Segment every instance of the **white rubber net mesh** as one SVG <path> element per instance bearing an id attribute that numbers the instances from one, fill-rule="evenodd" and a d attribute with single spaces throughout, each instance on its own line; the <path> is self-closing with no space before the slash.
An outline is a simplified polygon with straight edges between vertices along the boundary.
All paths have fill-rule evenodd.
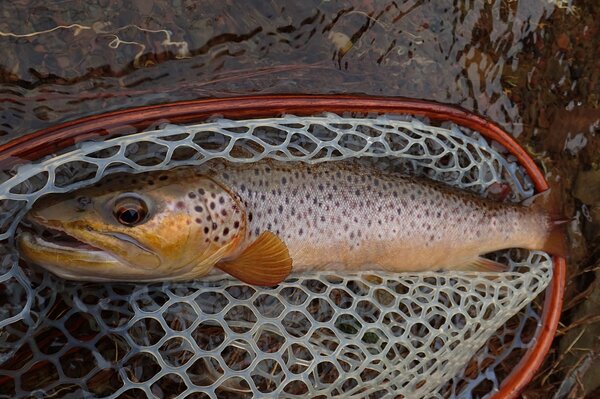
<path id="1" fill-rule="evenodd" d="M 9 397 L 63 397 L 67 396 L 208 398 L 225 397 L 367 397 L 372 398 L 465 397 L 490 395 L 504 378 L 500 368 L 507 358 L 513 367 L 520 354 L 533 343 L 542 312 L 530 302 L 544 290 L 553 276 L 550 257 L 543 252 L 512 250 L 492 255 L 510 266 L 509 271 L 495 275 L 460 272 L 395 273 L 320 273 L 293 275 L 275 288 L 251 287 L 233 279 L 156 284 L 94 284 L 66 282 L 38 268 L 19 263 L 12 241 L 19 221 L 30 206 L 44 194 L 69 191 L 96 182 L 107 174 L 119 171 L 141 172 L 202 163 L 214 158 L 225 158 L 232 162 L 252 162 L 265 157 L 286 161 L 324 162 L 356 157 L 379 168 L 427 176 L 486 196 L 499 187 L 510 187 L 509 201 L 519 201 L 533 194 L 533 185 L 513 157 L 497 144 L 487 142 L 476 132 L 448 123 L 435 124 L 407 116 L 345 117 L 329 114 L 312 117 L 285 117 L 236 121 L 222 119 L 192 126 L 160 125 L 155 129 L 103 141 L 83 143 L 46 159 L 3 172 L 0 187 L 0 238 L 2 242 L 0 272 L 0 394 Z"/>

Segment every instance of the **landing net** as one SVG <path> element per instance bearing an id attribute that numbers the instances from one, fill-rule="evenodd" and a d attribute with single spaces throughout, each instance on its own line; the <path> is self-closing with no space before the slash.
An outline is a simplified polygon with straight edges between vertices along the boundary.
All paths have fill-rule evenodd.
<path id="1" fill-rule="evenodd" d="M 136 173 L 204 163 L 216 157 L 234 162 L 254 162 L 262 158 L 317 163 L 353 158 L 385 170 L 426 176 L 486 196 L 502 187 L 511 189 L 507 201 L 520 201 L 534 194 L 533 184 L 513 156 L 496 143 L 489 143 L 476 132 L 450 123 L 437 124 L 407 116 L 349 117 L 328 114 L 312 117 L 285 117 L 236 121 L 221 119 L 191 126 L 162 125 L 150 130 L 98 142 L 86 142 L 48 158 L 1 173 L 0 180 L 0 294 L 0 395 L 65 397 L 72 394 L 115 398 L 136 396 L 189 398 L 246 397 L 336 397 L 467 397 L 495 392 L 503 380 L 503 363 L 532 345 L 539 326 L 540 310 L 530 302 L 544 290 L 553 276 L 550 256 L 540 251 L 510 250 L 494 254 L 495 259 L 510 266 L 507 272 L 490 275 L 465 272 L 387 273 L 326 273 L 295 274 L 275 288 L 251 287 L 233 279 L 156 284 L 89 284 L 66 282 L 36 267 L 20 264 L 14 246 L 14 235 L 21 217 L 44 194 L 66 192 L 91 184 L 110 173 L 125 171 Z"/>

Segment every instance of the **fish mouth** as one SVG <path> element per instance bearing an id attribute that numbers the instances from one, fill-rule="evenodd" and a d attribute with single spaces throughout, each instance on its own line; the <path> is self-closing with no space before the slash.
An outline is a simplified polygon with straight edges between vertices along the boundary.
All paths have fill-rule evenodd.
<path id="1" fill-rule="evenodd" d="M 58 228 L 46 226 L 29 219 L 28 223 L 22 223 L 20 235 L 25 236 L 29 242 L 39 247 L 46 248 L 50 250 L 57 250 L 71 252 L 105 252 L 104 250 L 82 241 L 77 238 Z"/>
<path id="2" fill-rule="evenodd" d="M 139 281 L 154 277 L 157 269 L 161 264 L 160 258 L 132 237 L 125 234 L 113 232 L 98 232 L 84 224 L 79 224 L 74 227 L 67 223 L 63 225 L 60 221 L 48 220 L 33 212 L 28 214 L 20 226 L 17 237 L 17 246 L 20 255 L 24 260 L 43 267 L 64 278 L 74 280 L 101 281 Z"/>

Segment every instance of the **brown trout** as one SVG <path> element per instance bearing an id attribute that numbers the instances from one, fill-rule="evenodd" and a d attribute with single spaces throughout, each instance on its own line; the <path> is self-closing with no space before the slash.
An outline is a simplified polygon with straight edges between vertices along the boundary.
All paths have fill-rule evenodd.
<path id="1" fill-rule="evenodd" d="M 427 180 L 386 173 L 352 163 L 336 162 L 315 164 L 263 161 L 250 164 L 213 163 L 199 167 L 185 167 L 151 173 L 111 175 L 96 185 L 67 194 L 49 196 L 36 203 L 25 218 L 31 227 L 18 234 L 18 246 L 23 257 L 67 279 L 94 281 L 157 281 L 193 279 L 223 271 L 249 284 L 272 285 L 279 283 L 292 271 L 326 270 L 355 271 L 363 270 L 416 271 L 448 269 L 469 270 L 502 270 L 502 266 L 482 257 L 485 253 L 513 247 L 564 253 L 563 236 L 548 213 L 538 207 L 499 203 Z"/>

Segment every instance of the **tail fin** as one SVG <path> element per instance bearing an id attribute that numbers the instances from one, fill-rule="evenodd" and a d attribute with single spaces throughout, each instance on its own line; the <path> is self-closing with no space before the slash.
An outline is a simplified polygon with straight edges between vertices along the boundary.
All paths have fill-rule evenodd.
<path id="1" fill-rule="evenodd" d="M 562 211 L 560 193 L 556 190 L 549 189 L 525 200 L 522 204 L 542 213 L 546 215 L 550 220 L 550 231 L 541 249 L 551 254 L 564 257 L 568 255 L 568 250 L 566 238 L 565 224 L 571 221 L 572 218 L 565 217 Z"/>
<path id="2" fill-rule="evenodd" d="M 563 257 L 566 257 L 568 254 L 568 249 L 566 240 L 565 227 L 565 222 L 561 220 L 562 221 L 551 221 L 550 232 L 546 239 L 542 248 L 542 250 L 551 254 Z"/>

